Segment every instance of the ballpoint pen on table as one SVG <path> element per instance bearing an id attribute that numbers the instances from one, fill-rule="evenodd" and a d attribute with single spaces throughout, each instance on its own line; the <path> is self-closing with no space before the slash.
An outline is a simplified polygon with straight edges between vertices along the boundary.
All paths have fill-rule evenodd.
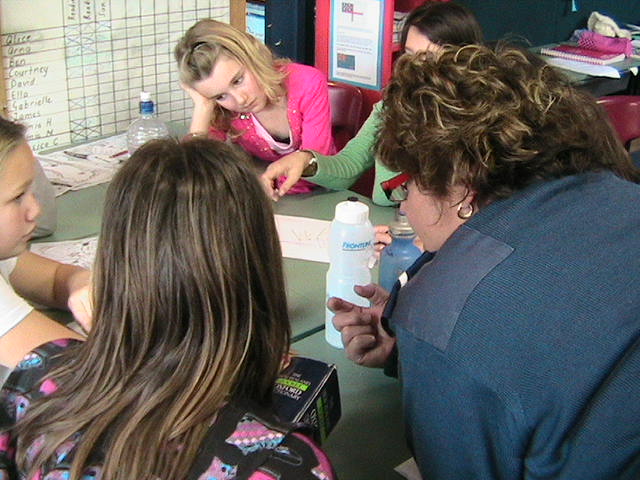
<path id="1" fill-rule="evenodd" d="M 86 159 L 90 156 L 87 154 L 79 153 L 65 150 L 63 153 L 68 156 L 74 158 L 82 159 Z"/>

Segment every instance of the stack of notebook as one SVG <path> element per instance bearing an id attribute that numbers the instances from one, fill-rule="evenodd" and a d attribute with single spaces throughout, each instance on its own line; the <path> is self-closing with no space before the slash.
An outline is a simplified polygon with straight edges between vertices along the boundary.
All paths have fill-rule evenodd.
<path id="1" fill-rule="evenodd" d="M 599 65 L 605 65 L 621 61 L 625 59 L 625 53 L 607 53 L 574 45 L 564 44 L 560 44 L 553 47 L 542 48 L 540 51 L 541 54 L 577 61 Z"/>

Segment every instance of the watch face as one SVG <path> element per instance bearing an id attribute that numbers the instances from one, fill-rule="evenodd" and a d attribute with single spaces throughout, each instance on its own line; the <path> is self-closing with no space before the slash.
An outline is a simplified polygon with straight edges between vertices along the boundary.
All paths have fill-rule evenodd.
<path id="1" fill-rule="evenodd" d="M 312 151 L 302 149 L 298 151 L 301 152 L 308 153 L 311 157 L 306 165 L 303 170 L 301 176 L 304 177 L 314 176 L 317 171 L 317 160 L 315 156 Z"/>

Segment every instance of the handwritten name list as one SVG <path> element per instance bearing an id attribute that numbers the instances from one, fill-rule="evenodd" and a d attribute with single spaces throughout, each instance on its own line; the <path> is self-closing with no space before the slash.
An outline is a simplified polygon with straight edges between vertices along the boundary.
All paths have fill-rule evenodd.
<path id="1" fill-rule="evenodd" d="M 156 100 L 160 117 L 167 121 L 187 122 L 191 113 L 191 102 L 180 88 L 172 57 L 172 49 L 179 37 L 198 19 L 210 17 L 229 22 L 229 0 L 142 0 L 134 2 L 125 0 L 3 0 L 0 4 L 0 33 L 8 111 L 12 119 L 28 125 L 31 146 L 36 152 L 125 131 L 128 125 L 138 114 L 139 91 L 149 90 Z"/>

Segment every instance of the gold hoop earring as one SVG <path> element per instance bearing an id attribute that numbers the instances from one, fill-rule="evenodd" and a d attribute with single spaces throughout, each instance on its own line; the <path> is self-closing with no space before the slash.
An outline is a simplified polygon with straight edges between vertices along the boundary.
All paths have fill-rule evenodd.
<path id="1" fill-rule="evenodd" d="M 457 210 L 457 214 L 459 218 L 465 220 L 470 219 L 474 212 L 474 208 L 472 203 L 467 205 L 460 204 Z"/>

